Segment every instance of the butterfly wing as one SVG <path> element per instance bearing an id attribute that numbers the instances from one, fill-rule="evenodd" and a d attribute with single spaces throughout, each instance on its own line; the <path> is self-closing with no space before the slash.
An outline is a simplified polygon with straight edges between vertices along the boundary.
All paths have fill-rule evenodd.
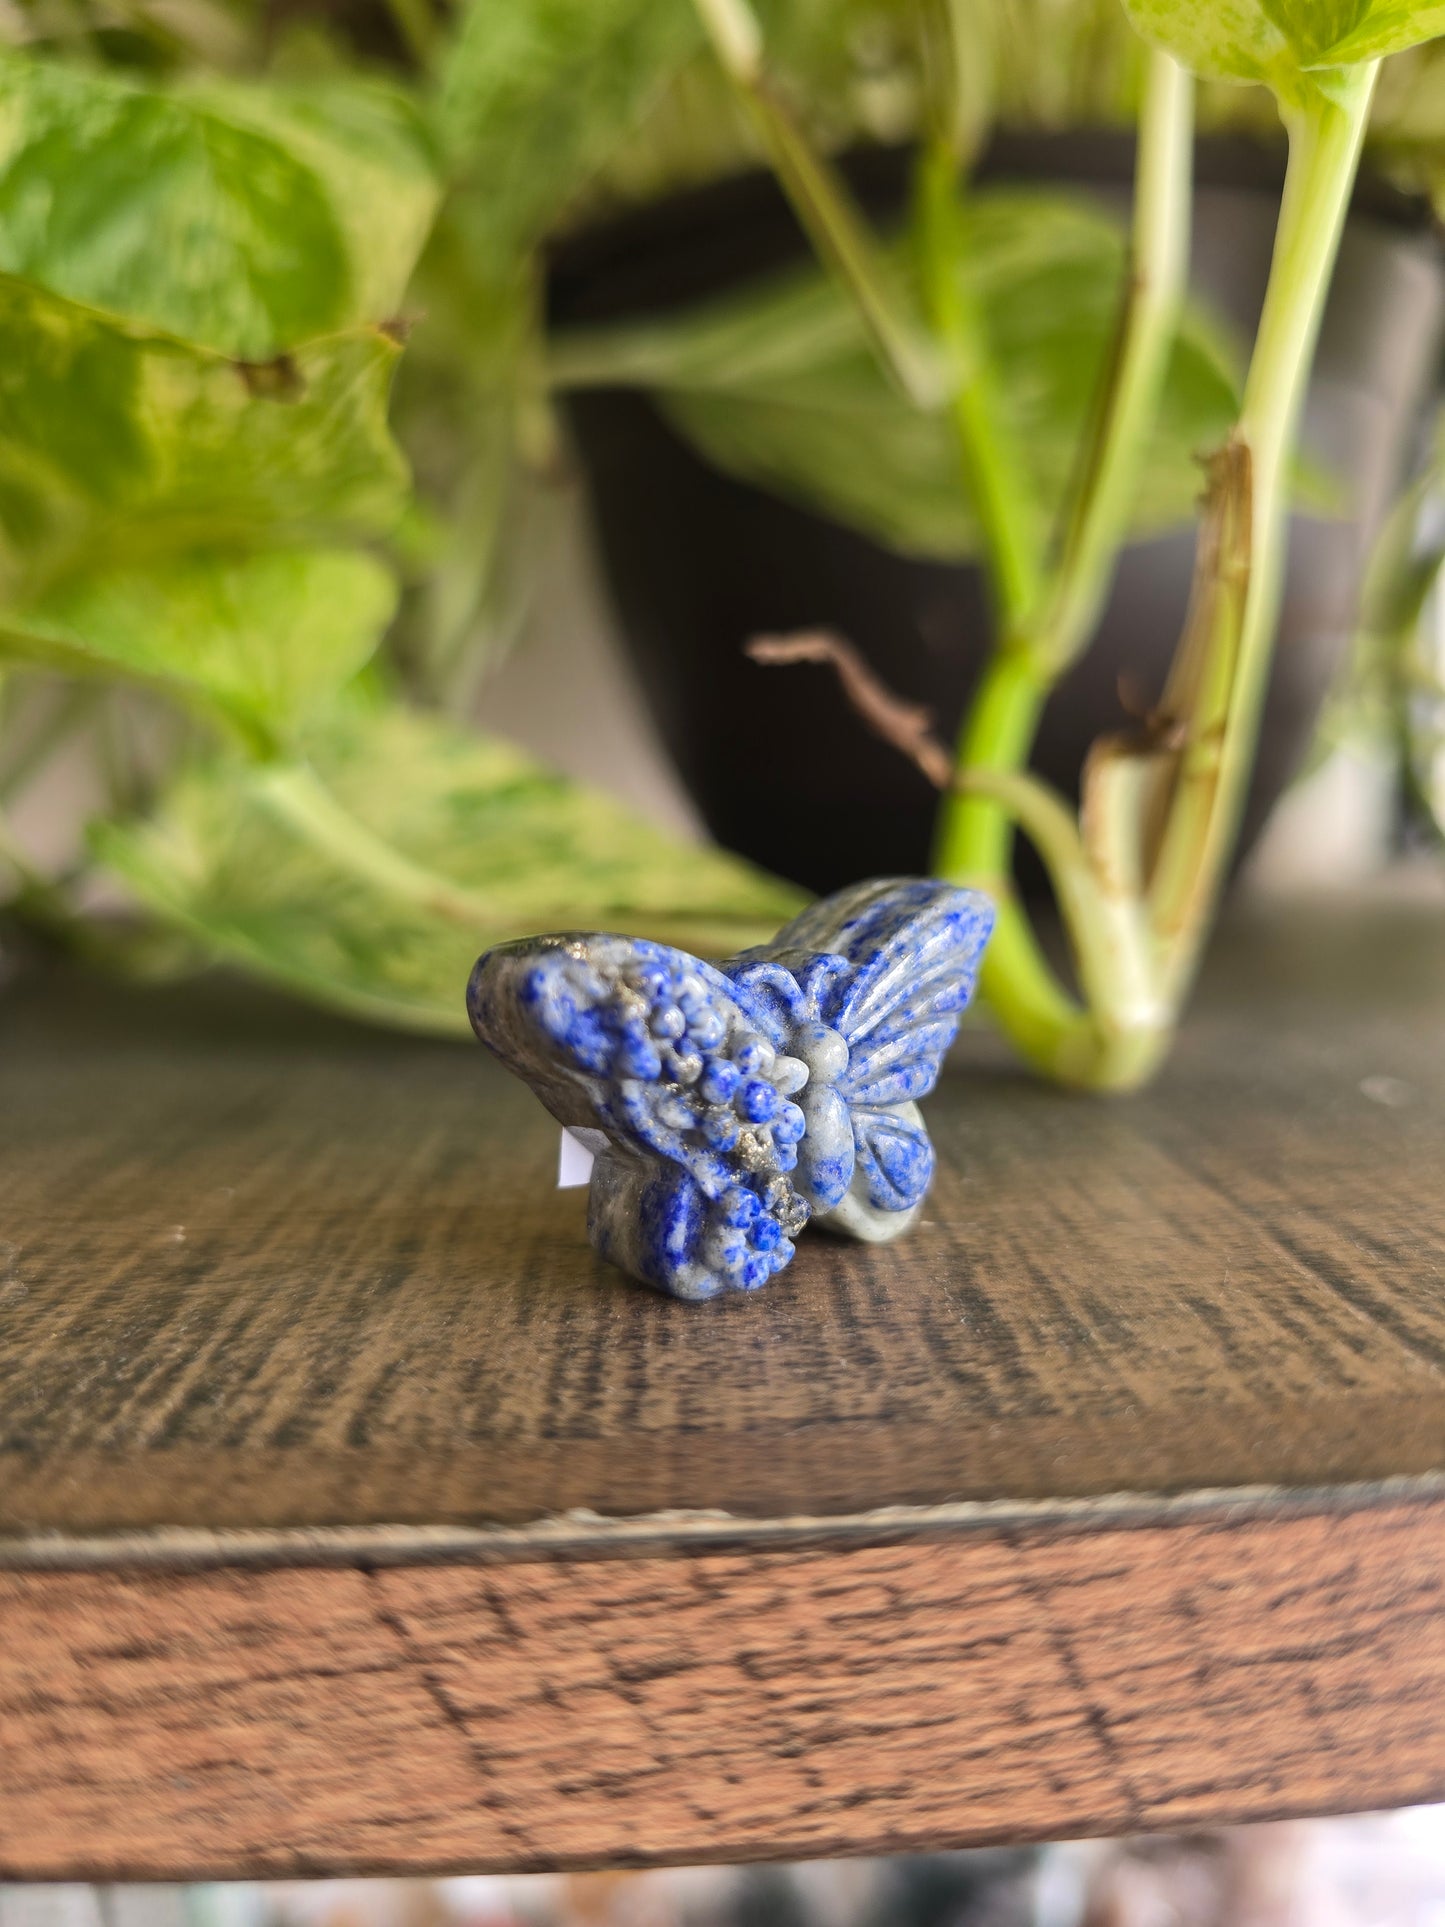
<path id="1" fill-rule="evenodd" d="M 895 1235 L 910 1222 L 933 1177 L 933 1151 L 915 1102 L 932 1090 L 974 989 L 979 965 L 993 922 L 993 907 L 984 895 L 927 879 L 894 879 L 860 884 L 812 905 L 759 954 L 787 967 L 811 995 L 814 1020 L 843 1037 L 848 1057 L 833 1086 L 852 1119 L 855 1163 L 847 1194 L 830 1216 L 835 1227 L 869 1239 Z"/>
<path id="2" fill-rule="evenodd" d="M 917 1107 L 909 1102 L 898 1106 L 860 1109 L 853 1114 L 856 1162 L 854 1191 L 871 1209 L 884 1213 L 908 1212 L 921 1202 L 930 1185 L 934 1168 L 933 1147 Z"/>
<path id="3" fill-rule="evenodd" d="M 980 893 L 924 878 L 863 883 L 813 905 L 779 935 L 777 947 L 822 951 L 842 956 L 847 967 L 824 982 L 818 998 L 818 1017 L 841 1034 L 849 1048 L 849 1064 L 838 1080 L 839 1094 L 857 1111 L 918 1100 L 932 1089 L 975 987 L 979 964 L 994 922 L 993 905 Z"/>
<path id="4" fill-rule="evenodd" d="M 667 946 L 609 935 L 562 935 L 500 946 L 479 960 L 468 988 L 468 1011 L 479 1038 L 534 1089 L 562 1124 L 602 1131 L 609 1146 L 593 1169 L 589 1229 L 598 1251 L 623 1268 L 678 1296 L 705 1297 L 727 1288 L 753 1289 L 786 1265 L 809 1208 L 790 1181 L 805 1120 L 791 1097 L 807 1076 L 804 1067 L 778 1051 L 750 1004 L 717 970 Z"/>

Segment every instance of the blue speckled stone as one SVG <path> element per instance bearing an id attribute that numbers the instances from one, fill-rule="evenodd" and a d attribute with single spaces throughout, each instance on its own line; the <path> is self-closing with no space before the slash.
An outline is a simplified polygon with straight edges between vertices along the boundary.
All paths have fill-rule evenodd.
<path id="1" fill-rule="evenodd" d="M 591 1182 L 589 1237 L 602 1257 L 659 1289 L 690 1300 L 761 1287 L 791 1260 L 796 1235 L 810 1219 L 847 1235 L 880 1242 L 914 1221 L 931 1179 L 934 1154 L 916 1104 L 932 1088 L 972 991 L 994 913 L 985 897 L 926 879 L 865 883 L 814 904 L 768 945 L 714 967 L 657 943 L 603 934 L 559 934 L 500 946 L 479 959 L 468 989 L 468 1010 L 478 1037 L 598 1152 Z"/>

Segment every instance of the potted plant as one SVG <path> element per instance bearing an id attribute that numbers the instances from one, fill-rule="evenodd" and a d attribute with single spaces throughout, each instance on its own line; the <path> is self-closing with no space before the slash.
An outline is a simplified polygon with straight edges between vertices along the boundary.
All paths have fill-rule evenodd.
<path id="1" fill-rule="evenodd" d="M 1208 778 L 1180 779 L 1173 758 L 1190 759 L 1182 740 L 1206 726 L 1186 716 L 1193 684 L 1218 596 L 1219 544 L 1234 545 L 1241 578 L 1248 571 L 1242 557 L 1264 533 L 1250 510 L 1226 542 L 1222 522 L 1259 476 L 1236 431 L 1225 439 L 1226 458 L 1242 465 L 1232 485 L 1216 471 L 1190 622 L 1172 673 L 1138 681 L 1145 695 L 1132 720 L 1117 706 L 1110 741 L 1100 744 L 1086 766 L 1082 838 L 1070 824 L 1063 797 L 1017 778 L 1016 762 L 1031 749 L 1046 696 L 1073 670 L 1047 762 L 1066 779 L 1078 775 L 1082 747 L 1095 733 L 1119 670 L 1153 669 L 1149 653 L 1184 613 L 1185 581 L 1161 589 L 1138 556 L 1111 626 L 1126 636 L 1105 633 L 1104 677 L 1081 683 L 1076 666 L 1105 609 L 1104 589 L 1142 485 L 1145 509 L 1169 513 L 1167 432 L 1171 387 L 1186 391 L 1189 323 L 1175 335 L 1188 216 L 1184 179 L 1189 118 L 1174 70 L 1157 56 L 1146 67 L 1134 218 L 1133 283 L 1109 360 L 1100 347 L 1092 413 L 1081 408 L 1074 457 L 1056 497 L 1051 499 L 1046 464 L 1010 391 L 1010 357 L 1026 357 L 1029 328 L 1009 313 L 1006 277 L 993 273 L 995 248 L 1022 250 L 1020 235 L 1056 217 L 1056 204 L 1006 194 L 995 209 L 986 189 L 973 195 L 974 229 L 959 212 L 959 179 L 976 145 L 976 132 L 945 85 L 918 167 L 910 232 L 914 288 L 899 295 L 896 268 L 870 234 L 848 183 L 806 146 L 768 81 L 766 35 L 736 9 L 711 10 L 719 57 L 759 116 L 779 174 L 840 284 L 852 286 L 856 326 L 842 354 L 821 290 L 797 288 L 699 316 L 597 333 L 562 359 L 563 378 L 576 383 L 648 382 L 664 396 L 670 421 L 735 478 L 766 481 L 886 539 L 892 530 L 894 545 L 943 550 L 948 539 L 931 535 L 945 459 L 916 421 L 944 415 L 909 361 L 908 325 L 931 303 L 935 337 L 954 329 L 955 370 L 965 398 L 953 410 L 968 506 L 981 526 L 995 644 L 992 662 L 972 689 L 955 769 L 946 767 L 935 744 L 917 760 L 945 791 L 931 862 L 939 873 L 982 883 L 1005 901 L 1003 928 L 986 971 L 991 1000 L 1025 1054 L 1057 1076 L 1093 1084 L 1129 1084 L 1148 1074 L 1158 1054 L 1145 1035 L 1192 971 L 1193 940 L 1172 927 L 1200 913 L 1184 904 L 1197 891 L 1212 902 L 1244 809 L 1268 668 L 1257 662 L 1249 694 L 1223 697 L 1211 730 L 1230 712 L 1252 745 L 1236 770 L 1226 753 L 1228 803 L 1204 805 L 1216 828 L 1199 834 L 1209 881 L 1166 880 L 1192 832 L 1164 827 L 1170 809 Z M 638 611 L 630 627 L 650 641 L 649 688 L 661 686 L 674 714 L 663 713 L 700 775 L 694 786 L 711 805 L 710 820 L 744 848 L 788 837 L 793 870 L 823 885 L 838 880 L 831 866 L 845 850 L 871 838 L 874 863 L 888 864 L 887 849 L 916 839 L 920 811 L 907 801 L 901 768 L 890 785 L 874 779 L 886 751 L 877 746 L 861 783 L 854 772 L 866 749 L 847 754 L 842 698 L 820 718 L 810 689 L 799 776 L 787 760 L 727 790 L 715 785 L 717 754 L 710 754 L 705 701 L 721 702 L 725 741 L 738 713 L 763 708 L 759 679 L 728 660 L 725 643 L 700 703 L 675 686 L 698 677 L 695 648 L 667 654 L 666 629 L 688 637 L 760 629 L 770 595 L 799 618 L 863 633 L 871 663 L 904 663 L 903 685 L 911 696 L 930 683 L 936 711 L 961 707 L 960 639 L 984 626 L 977 596 L 955 621 L 947 672 L 931 666 L 920 606 L 929 594 L 939 595 L 941 570 L 893 566 L 880 593 L 877 555 L 840 543 L 838 530 L 796 515 L 784 525 L 734 488 L 696 480 L 693 462 L 666 445 L 654 424 L 607 396 L 597 409 L 597 469 L 612 485 L 599 493 L 604 532 L 624 596 Z M 1300 640 L 1344 629 L 1360 580 L 1337 530 L 1297 528 L 1297 600 L 1283 627 L 1292 647 L 1275 692 L 1284 711 L 1294 702 L 1296 718 L 1276 718 L 1265 781 L 1255 786 L 1256 817 L 1304 746 L 1305 735 L 1329 678 L 1327 660 L 1300 677 Z M 1362 270 L 1368 257 L 1372 287 L 1395 321 L 1410 303 L 1400 297 L 1413 278 L 1423 294 L 1412 356 L 1397 337 L 1384 352 L 1396 370 L 1413 363 L 1392 412 L 1392 446 L 1365 451 L 1356 425 L 1348 444 L 1357 469 L 1399 469 L 1405 438 L 1419 430 L 1438 352 L 1439 282 L 1428 249 L 1401 248 L 1396 264 L 1404 271 L 1393 287 L 1378 233 L 1371 251 L 1351 262 L 1340 293 L 1352 313 L 1339 330 L 1359 353 Z M 1083 1004 L 1069 997 L 1025 932 L 1009 872 L 1008 817 L 1025 824 L 1043 852 L 1073 940 L 1075 965 L 1085 982 Z M 1076 288 L 1067 296 L 1039 276 L 1036 291 L 1052 298 L 1060 336 L 1085 334 L 1091 321 L 1086 268 L 1075 256 Z M 839 656 L 836 639 L 805 635 L 794 648 L 771 646 L 770 659 L 832 660 L 856 686 L 861 665 Z M 1201 54 L 1190 40 L 1183 50 L 1219 79 L 1262 80 L 1263 55 Z M 686 532 L 704 502 L 734 541 L 710 569 L 707 539 L 687 545 Z M 882 379 L 869 394 L 857 375 L 866 331 L 872 331 L 877 359 L 891 368 L 897 395 L 889 412 Z M 584 256 L 565 289 L 567 306 L 598 306 L 598 265 Z M 1115 899 L 1147 896 L 1152 881 L 1162 894 L 1154 928 L 1109 934 L 1111 922 L 1133 927 L 1140 905 Z M 1298 377 L 1314 347 L 1335 241 L 1330 242 L 1317 294 L 1321 303 L 1300 333 Z M 642 581 L 636 563 L 649 552 L 657 559 L 667 620 L 648 622 L 657 579 Z M 916 720 L 900 709 L 877 730 L 895 745 L 916 729 Z M 1162 126 L 1173 123 L 1182 161 L 1171 185 Z M 1036 347 L 1027 374 L 1041 390 L 1052 372 L 1047 352 Z M 930 174 L 935 168 L 947 173 L 946 217 L 934 211 Z M 1286 61 L 1288 35 L 1266 21 L 1259 40 Z M 800 546 L 814 567 L 811 580 L 800 587 L 789 564 Z M 859 442 L 851 465 L 840 434 L 850 405 Z M 1233 239 L 1247 258 L 1255 237 L 1235 209 Z M 1262 353 L 1283 269 L 1277 262 L 1273 295 L 1264 294 Z M 1292 97 L 1284 104 L 1297 154 L 1301 109 Z M 957 66 L 975 48 L 955 19 Z M 990 326 L 989 300 L 1009 314 L 1014 326 Z M 914 627 L 917 640 L 901 647 L 886 633 L 891 619 L 894 633 Z M 1289 453 L 1276 450 L 1281 466 L 1270 478 L 1286 488 Z M 1270 591 L 1270 639 L 1275 639 L 1279 585 Z M 1285 377 L 1259 373 L 1256 362 L 1254 393 Z M 844 354 L 853 355 L 851 392 L 843 394 Z M 875 688 L 863 702 L 878 724 L 880 691 Z M 1335 359 L 1328 386 L 1338 401 L 1342 370 Z M 833 436 L 813 431 L 829 406 Z M 637 448 L 617 457 L 616 445 L 630 433 Z M 1320 46 L 1301 58 L 1327 70 Z M 1138 784 L 1139 809 L 1117 797 Z M 623 485 L 630 475 L 642 483 L 642 501 Z M 1105 989 L 1101 1000 L 1086 985 L 1090 972 Z M 1286 407 L 1293 428 L 1303 389 Z M 1099 827 L 1119 809 L 1130 822 Z M 649 464 L 658 471 L 659 486 L 645 487 Z M 623 269 L 636 299 L 637 269 Z M 1365 520 L 1377 520 L 1384 503 L 1378 498 Z M 967 535 L 953 535 L 955 553 L 966 548 Z M 1210 755 L 1196 746 L 1191 756 L 1202 765 Z M 800 348 L 789 343 L 785 330 L 791 321 Z M 1069 259 L 1060 233 L 1058 266 Z M 1033 332 L 1045 333 L 1053 316 L 1046 315 Z M 834 593 L 817 594 L 820 574 Z M 584 445 L 592 424 L 581 412 Z M 1209 392 L 1196 374 L 1193 393 Z M 1043 553 L 1044 586 L 1035 574 Z M 1376 195 L 1374 214 L 1389 211 Z M 1161 211 L 1173 195 L 1174 214 Z M 734 589 L 728 569 L 743 579 Z M 1282 557 L 1266 565 L 1279 573 Z"/>
<path id="2" fill-rule="evenodd" d="M 1241 815 L 1278 614 L 1289 501 L 1329 502 L 1333 481 L 1293 447 L 1311 354 L 1365 134 L 1379 58 L 1429 41 L 1439 10 L 1356 5 L 1347 24 L 1248 4 L 1227 33 L 1198 0 L 1073 5 L 1049 16 L 1123 103 L 1140 93 L 1133 232 L 1058 194 L 996 194 L 973 181 L 987 126 L 1010 109 L 970 90 L 997 36 L 963 5 L 657 0 L 537 0 L 435 16 L 424 0 L 336 15 L 203 7 L 102 11 L 57 23 L 29 15 L 0 66 L 0 293 L 10 334 L 0 377 L 0 652 L 7 684 L 0 787 L 23 801 L 47 761 L 80 741 L 96 750 L 106 788 L 84 857 L 55 875 L 7 831 L 12 907 L 58 939 L 152 964 L 220 957 L 385 1020 L 460 1029 L 455 989 L 480 941 L 550 924 L 612 924 L 712 950 L 733 947 L 790 914 L 799 893 L 725 854 L 683 850 L 470 729 L 482 639 L 502 636 L 562 448 L 557 395 L 625 382 L 659 395 L 715 465 L 769 478 L 883 534 L 923 517 L 981 560 L 996 641 L 954 758 L 868 674 L 854 680 L 883 728 L 941 783 L 935 865 L 1003 899 L 985 993 L 1024 1056 L 1053 1076 L 1103 1089 L 1139 1082 L 1161 1058 L 1205 935 Z M 559 266 L 548 333 L 542 259 L 547 242 L 764 156 L 827 275 L 624 329 L 580 326 L 578 247 Z M 1091 640 L 1122 546 L 1139 525 L 1182 516 L 1199 441 L 1215 441 L 1192 616 L 1162 697 L 1089 756 L 1081 817 L 1025 768 L 1045 697 Z M 1220 82 L 1209 109 L 1257 123 L 1260 86 L 1278 97 L 1292 144 L 1275 261 L 1238 414 L 1222 331 L 1185 301 L 1195 70 Z M 743 422 L 746 376 L 791 398 L 839 368 L 865 400 L 851 445 L 789 441 L 765 406 Z M 1078 985 L 1054 977 L 1009 880 L 1015 826 L 1040 848 L 1064 915 Z M 787 673 L 771 669 L 732 738 L 738 789 L 789 740 Z M 1392 161 L 1418 180 L 1436 153 L 1411 122 L 1433 71 L 1426 51 L 1381 126 Z M 90 913 L 102 876 L 150 914 L 139 938 Z M 833 155 L 915 131 L 917 165 Z M 916 503 L 898 500 L 896 448 L 913 446 Z"/>

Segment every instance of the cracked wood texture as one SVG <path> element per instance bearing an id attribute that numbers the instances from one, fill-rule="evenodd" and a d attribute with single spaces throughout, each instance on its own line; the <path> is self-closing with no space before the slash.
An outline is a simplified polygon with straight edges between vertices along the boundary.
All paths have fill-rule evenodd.
<path id="1" fill-rule="evenodd" d="M 1062 1531 L 1056 1519 L 1008 1529 L 905 1534 L 882 1546 L 703 1549 L 570 1562 L 317 1569 L 0 1573 L 6 1656 L 0 1671 L 0 1870 L 12 1877 L 170 1878 L 525 1867 L 821 1854 L 1105 1833 L 1413 1801 L 1445 1793 L 1445 1537 L 1438 1498 L 1343 1512 L 1247 1515 Z"/>
<path id="2" fill-rule="evenodd" d="M 928 1222 L 894 1249 L 805 1239 L 792 1269 L 760 1297 L 678 1307 L 618 1281 L 586 1251 L 581 1193 L 554 1193 L 555 1126 L 476 1050 L 371 1034 L 232 987 L 143 989 L 55 976 L 11 989 L 0 1023 L 0 1875 L 114 1878 L 685 1860 L 1012 1839 L 1386 1804 L 1445 1793 L 1445 1343 L 1445 904 L 1438 892 L 1238 923 L 1221 943 L 1177 1056 L 1155 1091 L 1111 1105 L 1062 1096 L 1017 1077 L 981 1034 L 968 1038 L 928 1110 L 941 1156 Z M 574 1508 L 613 1519 L 714 1508 L 730 1518 L 643 1530 L 538 1524 Z"/>

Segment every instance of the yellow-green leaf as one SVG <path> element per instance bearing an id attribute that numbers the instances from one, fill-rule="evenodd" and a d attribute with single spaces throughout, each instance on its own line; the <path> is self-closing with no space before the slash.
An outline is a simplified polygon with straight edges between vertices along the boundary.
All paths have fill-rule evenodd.
<path id="1" fill-rule="evenodd" d="M 1410 0 L 1123 0 L 1127 14 L 1141 35 L 1204 76 L 1262 82 L 1287 95 L 1297 75 L 1357 64 L 1434 39 L 1445 30 L 1445 6 L 1438 0 L 1413 5 Z"/>
<path id="2" fill-rule="evenodd" d="M 350 679 L 369 659 L 395 607 L 395 583 L 386 567 L 362 552 L 282 550 L 248 556 L 192 555 L 151 570 L 88 574 L 66 582 L 29 606 L 0 613 L 0 655 L 73 674 L 89 674 L 154 683 L 268 733 L 287 726 Z"/>
<path id="3" fill-rule="evenodd" d="M 393 92 L 358 82 L 287 91 L 238 84 L 158 90 L 100 70 L 70 68 L 44 58 L 0 53 L 0 270 L 115 315 L 236 356 L 264 361 L 315 337 L 394 314 L 436 207 L 438 181 L 421 123 L 407 100 Z"/>
<path id="4" fill-rule="evenodd" d="M 178 779 L 152 822 L 97 827 L 96 850 L 152 911 L 201 941 L 208 951 L 317 999 L 383 1021 L 443 1032 L 465 1032 L 463 996 L 469 970 L 480 950 L 501 939 L 560 928 L 607 928 L 652 936 L 707 954 L 722 954 L 763 940 L 801 908 L 801 894 L 724 852 L 682 844 L 641 821 L 606 796 L 572 785 L 505 743 L 473 735 L 432 716 L 395 710 L 335 719 L 307 736 L 308 764 L 284 791 L 277 773 L 236 759 L 209 763 Z M 315 789 L 324 800 L 312 835 L 304 813 L 279 801 Z M 356 859 L 348 861 L 337 815 L 355 825 Z M 401 870 L 403 887 L 391 887 L 389 871 Z"/>
<path id="5" fill-rule="evenodd" d="M 477 190 L 471 225 L 479 255 L 478 267 L 487 274 L 507 275 L 640 115 L 652 95 L 703 41 L 692 0 L 470 0 L 444 73 L 440 115 L 452 148 Z"/>
<path id="6" fill-rule="evenodd" d="M 29 600 L 72 572 L 134 567 L 179 552 L 288 543 L 317 545 L 383 532 L 394 524 L 406 499 L 406 469 L 386 424 L 387 399 L 398 348 L 383 332 L 363 329 L 317 341 L 276 363 L 250 365 L 116 320 L 11 277 L 0 276 L 0 591 Z"/>

